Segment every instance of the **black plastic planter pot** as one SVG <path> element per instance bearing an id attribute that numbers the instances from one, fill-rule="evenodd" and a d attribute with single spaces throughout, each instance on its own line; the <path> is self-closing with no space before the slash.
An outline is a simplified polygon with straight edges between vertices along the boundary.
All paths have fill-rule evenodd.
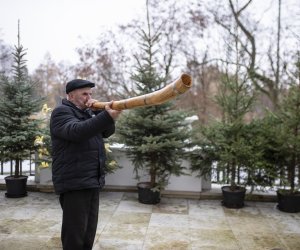
<path id="1" fill-rule="evenodd" d="M 160 202 L 160 192 L 158 191 L 153 191 L 151 187 L 150 188 L 150 183 L 146 182 L 142 182 L 137 184 L 138 192 L 138 199 L 140 203 L 147 204 L 156 204 Z"/>
<path id="2" fill-rule="evenodd" d="M 287 190 L 278 190 L 277 193 L 278 203 L 277 208 L 281 211 L 291 213 L 295 213 L 300 212 L 300 192 L 292 193 L 291 193 Z"/>
<path id="3" fill-rule="evenodd" d="M 17 178 L 13 176 L 6 176 L 5 179 L 7 191 L 7 193 L 5 193 L 6 197 L 11 198 L 18 198 L 27 196 L 27 191 L 26 189 L 28 176 L 20 176 Z"/>
<path id="4" fill-rule="evenodd" d="M 244 187 L 236 186 L 232 188 L 231 186 L 224 186 L 220 189 L 222 189 L 223 198 L 222 205 L 223 205 L 228 208 L 241 208 L 244 206 L 244 202 L 246 190 Z"/>

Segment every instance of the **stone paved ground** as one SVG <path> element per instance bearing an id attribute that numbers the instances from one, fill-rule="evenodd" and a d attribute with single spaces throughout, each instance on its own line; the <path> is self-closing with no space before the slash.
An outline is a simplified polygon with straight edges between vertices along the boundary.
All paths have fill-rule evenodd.
<path id="1" fill-rule="evenodd" d="M 300 213 L 291 214 L 278 211 L 274 202 L 246 202 L 246 206 L 241 209 L 228 209 L 221 206 L 220 200 L 204 200 L 169 198 L 163 197 L 161 203 L 157 205 L 146 205 L 138 203 L 136 193 L 111 192 L 101 192 L 99 222 L 94 249 L 129 250 L 171 250 L 175 249 L 190 250 L 206 249 L 225 250 L 233 250 L 237 249 L 246 250 L 261 250 L 266 249 L 271 250 L 295 250 L 300 249 Z M 62 213 L 56 195 L 52 193 L 29 192 L 27 197 L 15 199 L 5 197 L 5 191 L 0 191 L 0 250 L 27 250 L 61 249 L 60 238 L 61 217 Z"/>

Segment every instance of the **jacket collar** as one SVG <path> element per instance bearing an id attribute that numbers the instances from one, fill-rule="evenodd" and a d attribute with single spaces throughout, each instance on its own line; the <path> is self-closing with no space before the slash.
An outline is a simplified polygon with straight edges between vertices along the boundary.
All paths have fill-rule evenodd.
<path id="1" fill-rule="evenodd" d="M 68 100 L 67 99 L 63 99 L 62 102 L 63 105 L 69 106 L 76 109 L 81 111 L 83 112 L 85 111 L 81 109 L 75 105 L 75 104 Z"/>

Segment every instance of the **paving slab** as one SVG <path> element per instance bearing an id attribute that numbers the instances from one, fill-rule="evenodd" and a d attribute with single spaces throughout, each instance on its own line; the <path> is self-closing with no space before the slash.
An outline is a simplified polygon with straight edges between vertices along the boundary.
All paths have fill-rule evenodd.
<path id="1" fill-rule="evenodd" d="M 161 203 L 154 205 L 142 204 L 138 202 L 137 193 L 119 192 L 100 192 L 99 220 L 95 242 L 93 250 L 174 250 L 196 250 L 200 249 L 231 250 L 300 250 L 300 213 L 285 213 L 278 210 L 275 202 L 246 201 L 243 209 L 229 209 L 222 206 L 220 200 L 191 199 L 162 197 Z M 29 192 L 27 197 L 19 198 L 5 198 L 5 191 L 0 191 L 0 250 L 41 250 L 47 249 L 52 250 L 61 249 L 60 234 L 62 213 L 57 196 L 53 193 Z"/>

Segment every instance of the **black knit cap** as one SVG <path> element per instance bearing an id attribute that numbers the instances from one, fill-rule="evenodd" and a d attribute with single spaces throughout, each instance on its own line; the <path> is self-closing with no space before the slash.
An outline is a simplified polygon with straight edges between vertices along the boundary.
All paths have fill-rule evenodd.
<path id="1" fill-rule="evenodd" d="M 66 92 L 67 94 L 72 91 L 76 89 L 78 89 L 88 87 L 95 87 L 95 84 L 89 81 L 81 79 L 75 79 L 67 83 L 66 88 Z"/>

